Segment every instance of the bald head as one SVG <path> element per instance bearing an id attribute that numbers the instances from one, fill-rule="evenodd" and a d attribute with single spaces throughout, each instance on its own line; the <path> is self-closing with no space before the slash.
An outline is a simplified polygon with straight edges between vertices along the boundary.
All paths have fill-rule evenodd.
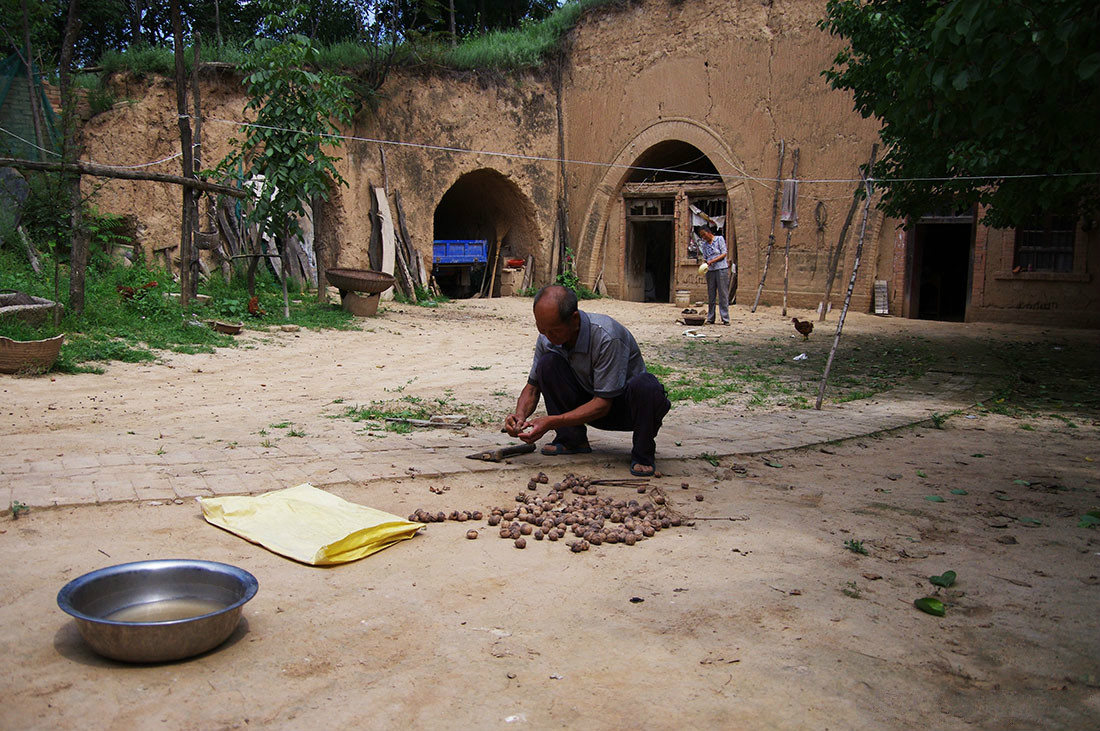
<path id="1" fill-rule="evenodd" d="M 540 289 L 534 297 L 533 307 L 537 311 L 540 307 L 547 308 L 547 315 L 552 311 L 557 313 L 558 321 L 562 323 L 569 321 L 578 308 L 578 303 L 576 295 L 571 289 L 560 285 L 549 285 Z"/>
<path id="2" fill-rule="evenodd" d="M 537 328 L 552 344 L 569 348 L 575 344 L 580 327 L 580 316 L 578 311 L 576 294 L 571 290 L 559 285 L 549 285 L 541 289 L 534 298 L 533 310 Z"/>

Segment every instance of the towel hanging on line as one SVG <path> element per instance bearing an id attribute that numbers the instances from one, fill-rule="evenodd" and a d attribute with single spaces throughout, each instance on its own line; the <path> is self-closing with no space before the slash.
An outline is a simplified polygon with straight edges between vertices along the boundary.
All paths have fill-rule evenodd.
<path id="1" fill-rule="evenodd" d="M 798 227 L 797 213 L 796 206 L 797 202 L 798 180 L 789 178 L 783 181 L 780 219 L 784 228 L 792 229 Z"/>

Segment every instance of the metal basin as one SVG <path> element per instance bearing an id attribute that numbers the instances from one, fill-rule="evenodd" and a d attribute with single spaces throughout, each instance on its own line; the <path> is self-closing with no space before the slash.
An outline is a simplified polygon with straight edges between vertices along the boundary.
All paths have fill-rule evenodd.
<path id="1" fill-rule="evenodd" d="M 226 564 L 200 560 L 172 559 L 136 562 L 107 567 L 74 579 L 60 590 L 57 599 L 60 608 L 75 618 L 80 633 L 94 651 L 109 658 L 131 662 L 162 662 L 181 659 L 210 650 L 225 641 L 237 627 L 244 604 L 254 597 L 259 584 L 251 572 Z"/>

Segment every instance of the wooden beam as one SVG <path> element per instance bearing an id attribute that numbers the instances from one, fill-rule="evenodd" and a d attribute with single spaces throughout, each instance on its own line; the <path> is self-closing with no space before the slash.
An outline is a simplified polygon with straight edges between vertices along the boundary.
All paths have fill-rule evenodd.
<path id="1" fill-rule="evenodd" d="M 0 157 L 0 167 L 12 167 L 18 169 L 33 170 L 49 172 L 74 172 L 84 175 L 120 179 L 152 181 L 186 186 L 195 189 L 241 199 L 250 198 L 252 194 L 248 191 L 216 183 L 212 183 L 196 178 L 186 178 L 176 175 L 118 169 L 98 164 L 78 161 L 68 163 L 42 162 L 14 158 Z"/>

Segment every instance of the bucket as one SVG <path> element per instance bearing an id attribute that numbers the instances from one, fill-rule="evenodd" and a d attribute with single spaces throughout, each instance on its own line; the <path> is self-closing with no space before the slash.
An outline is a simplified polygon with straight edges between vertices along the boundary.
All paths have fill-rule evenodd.
<path id="1" fill-rule="evenodd" d="M 379 293 L 366 294 L 358 292 L 348 291 L 342 296 L 342 308 L 351 314 L 358 317 L 368 317 L 373 316 L 377 313 L 380 297 Z"/>
<path id="2" fill-rule="evenodd" d="M 675 305 L 682 307 L 687 307 L 690 303 L 690 290 L 676 290 L 675 295 Z"/>

